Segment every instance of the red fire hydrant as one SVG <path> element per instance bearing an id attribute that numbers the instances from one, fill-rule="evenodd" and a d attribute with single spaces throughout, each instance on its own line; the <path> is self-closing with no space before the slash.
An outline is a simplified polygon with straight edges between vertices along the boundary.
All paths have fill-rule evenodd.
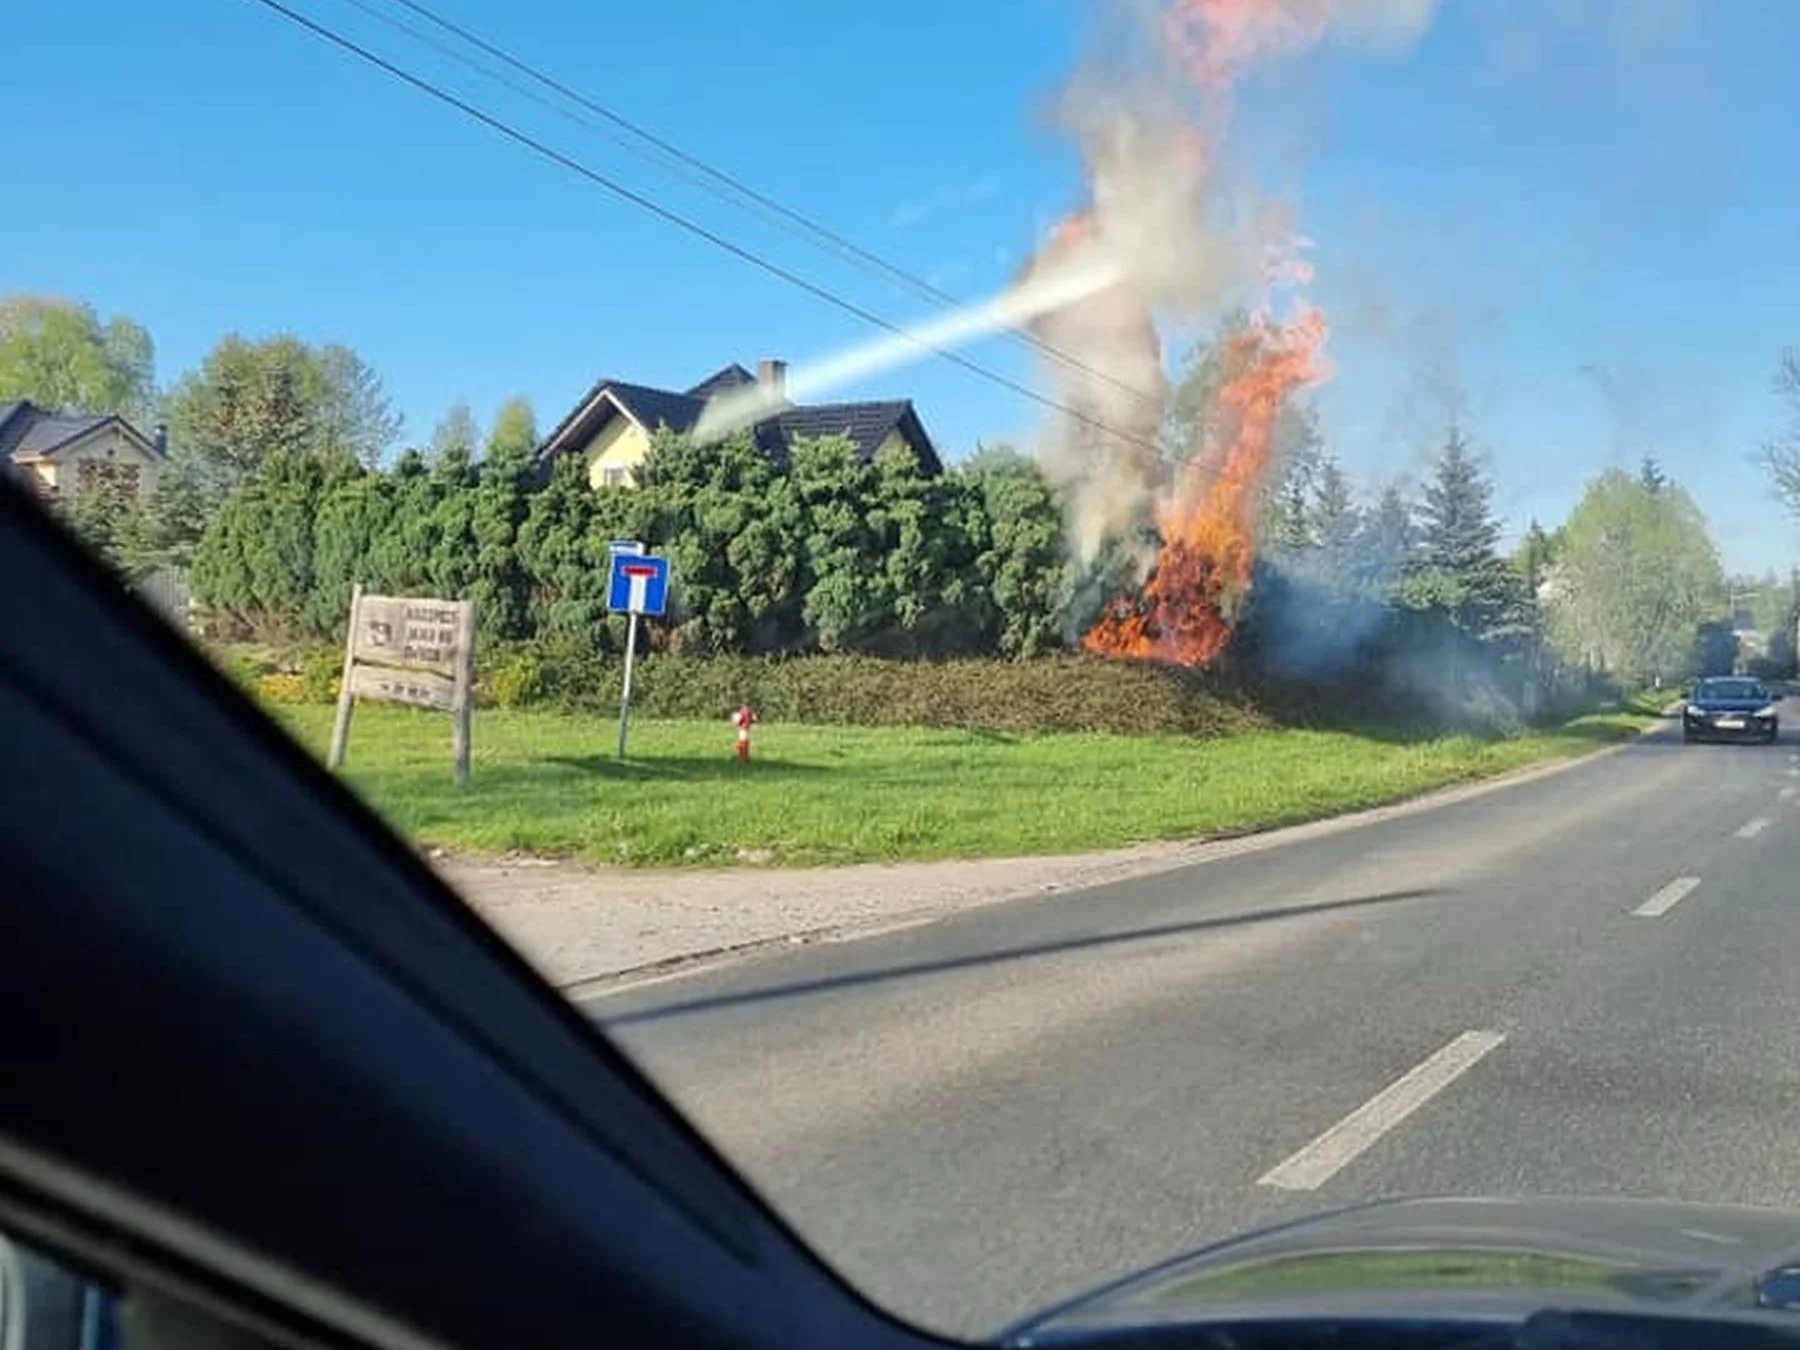
<path id="1" fill-rule="evenodd" d="M 750 731 L 756 720 L 755 714 L 747 703 L 742 705 L 734 716 L 733 721 L 737 729 L 736 754 L 739 763 L 748 763 L 750 753 Z"/>

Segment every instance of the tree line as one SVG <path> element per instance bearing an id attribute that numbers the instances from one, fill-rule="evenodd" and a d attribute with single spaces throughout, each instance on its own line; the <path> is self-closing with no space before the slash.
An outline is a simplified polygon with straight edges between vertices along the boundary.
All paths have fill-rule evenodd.
<path id="1" fill-rule="evenodd" d="M 904 449 L 863 460 L 845 437 L 801 440 L 777 463 L 743 435 L 705 449 L 660 432 L 634 488 L 593 489 L 578 456 L 539 465 L 535 419 L 523 399 L 499 408 L 484 436 L 467 406 L 454 407 L 425 442 L 394 453 L 403 429 L 374 370 L 349 348 L 286 337 L 222 339 L 197 367 L 157 392 L 149 336 L 129 319 L 102 320 L 88 307 L 22 297 L 0 302 L 0 395 L 165 422 L 174 459 L 147 501 L 76 492 L 58 503 L 76 529 L 127 571 L 163 562 L 190 568 L 194 595 L 228 631 L 325 639 L 339 631 L 351 587 L 474 597 L 487 640 L 617 641 L 603 610 L 609 541 L 636 538 L 672 557 L 678 608 L 654 636 L 659 647 L 686 655 L 864 653 L 899 657 L 1032 656 L 1070 647 L 1126 572 L 1123 549 L 1085 571 L 1071 564 L 1057 496 L 1031 459 L 1004 447 L 980 448 L 940 476 L 927 476 Z M 1517 549 L 1504 554 L 1489 479 L 1463 431 L 1451 428 L 1415 495 L 1396 485 L 1360 498 L 1305 407 L 1287 417 L 1277 472 L 1265 495 L 1258 574 L 1230 660 L 1251 673 L 1384 681 L 1402 690 L 1493 695 L 1516 703 L 1599 672 L 1633 683 L 1731 662 L 1719 635 L 1731 595 L 1699 508 L 1656 464 L 1598 475 L 1564 524 L 1548 532 L 1534 522 Z M 1193 452 L 1220 374 L 1202 344 L 1178 383 L 1168 434 L 1171 459 Z"/>

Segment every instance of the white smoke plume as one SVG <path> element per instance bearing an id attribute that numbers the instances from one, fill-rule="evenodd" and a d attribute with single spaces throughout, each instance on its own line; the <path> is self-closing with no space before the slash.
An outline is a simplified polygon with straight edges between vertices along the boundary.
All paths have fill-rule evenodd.
<path id="1" fill-rule="evenodd" d="M 1275 292 L 1305 285 L 1311 274 L 1286 210 L 1230 175 L 1224 155 L 1238 83 L 1259 63 L 1300 54 L 1330 39 L 1396 48 L 1414 40 L 1430 25 L 1436 0 L 1119 0 L 1102 13 L 1095 55 L 1072 77 L 1056 102 L 1057 123 L 1081 150 L 1090 198 L 1075 218 L 1082 246 L 1099 248 L 1117 261 L 1125 279 L 1117 286 L 1036 319 L 1030 329 L 1044 344 L 1071 359 L 1043 363 L 1060 402 L 1074 411 L 1045 428 L 1038 458 L 1067 503 L 1072 550 L 1083 564 L 1093 560 L 1107 539 L 1126 540 L 1134 527 L 1149 523 L 1165 466 L 1159 444 L 1170 394 L 1156 322 L 1187 326 L 1237 305 L 1265 312 Z M 1051 239 L 1021 279 L 1023 285 L 1060 263 L 1073 246 L 1066 232 Z"/>
<path id="2" fill-rule="evenodd" d="M 1431 27 L 1438 0 L 1340 0 L 1333 22 L 1338 32 L 1352 40 L 1363 40 L 1387 49 L 1403 48 L 1418 40 Z"/>
<path id="3" fill-rule="evenodd" d="M 1005 293 L 960 311 L 790 371 L 782 390 L 752 387 L 715 399 L 693 434 L 712 440 L 778 412 L 783 400 L 809 398 L 1007 327 L 1025 328 L 1055 352 L 1044 363 L 1057 401 L 1069 410 L 1045 429 L 1038 450 L 1047 475 L 1065 492 L 1074 551 L 1091 562 L 1107 539 L 1123 539 L 1150 522 L 1165 467 L 1159 444 L 1169 397 L 1157 320 L 1188 326 L 1238 303 L 1261 309 L 1275 289 L 1303 285 L 1311 276 L 1285 211 L 1229 177 L 1220 160 L 1238 81 L 1257 63 L 1301 53 L 1330 38 L 1392 47 L 1414 39 L 1431 21 L 1435 0 L 1104 0 L 1094 52 L 1055 100 L 1058 127 L 1081 149 L 1088 198 L 1075 219 L 1080 228 L 1060 230 Z"/>

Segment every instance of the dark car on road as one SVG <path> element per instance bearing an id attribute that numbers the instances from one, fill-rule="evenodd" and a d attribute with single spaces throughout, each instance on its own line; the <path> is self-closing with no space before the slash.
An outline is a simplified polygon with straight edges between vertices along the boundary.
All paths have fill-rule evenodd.
<path id="1" fill-rule="evenodd" d="M 1772 744 L 1778 736 L 1779 724 L 1776 694 L 1758 680 L 1739 677 L 1719 677 L 1698 680 L 1683 709 L 1684 739 L 1690 743 L 1702 740 L 1751 740 Z"/>

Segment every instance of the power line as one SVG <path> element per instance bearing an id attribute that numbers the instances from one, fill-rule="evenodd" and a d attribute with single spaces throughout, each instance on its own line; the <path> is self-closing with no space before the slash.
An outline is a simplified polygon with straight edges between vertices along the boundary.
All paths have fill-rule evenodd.
<path id="1" fill-rule="evenodd" d="M 794 209 L 527 62 L 463 26 L 441 16 L 419 0 L 391 0 L 546 88 L 550 89 L 698 173 L 717 187 L 721 185 L 761 210 L 757 213 L 804 234 L 855 264 L 903 284 L 933 303 L 959 308 L 963 301 L 809 216 Z M 1034 350 L 1145 401 L 1156 402 L 1153 396 L 1059 349 L 1026 330 L 1009 329 L 1009 335 Z M 467 58 L 400 24 L 409 34 L 469 66 Z M 364 0 L 347 0 L 361 10 L 375 12 Z M 491 71 L 484 72 L 519 92 L 518 87 Z M 635 147 L 610 134 L 607 139 L 635 151 Z M 590 121 L 582 124 L 599 131 Z"/>
<path id="2" fill-rule="evenodd" d="M 893 334 L 981 378 L 1095 429 L 1160 454 L 1157 445 L 1118 429 L 948 349 L 917 338 L 906 329 L 642 194 L 422 77 L 415 74 L 277 0 L 253 0 L 317 36 L 537 154 L 585 178 L 631 204 L 850 315 Z"/>
<path id="3" fill-rule="evenodd" d="M 703 176 L 684 169 L 682 165 L 651 153 L 641 144 L 606 128 L 596 121 L 498 71 L 483 65 L 461 50 L 387 12 L 369 0 L 343 0 L 347 4 L 395 31 L 402 33 L 438 53 L 494 81 L 533 103 L 682 179 L 725 200 L 732 200 Z M 734 202 L 738 206 L 747 206 L 763 219 L 777 225 L 785 225 L 774 213 L 757 209 L 754 203 Z"/>

